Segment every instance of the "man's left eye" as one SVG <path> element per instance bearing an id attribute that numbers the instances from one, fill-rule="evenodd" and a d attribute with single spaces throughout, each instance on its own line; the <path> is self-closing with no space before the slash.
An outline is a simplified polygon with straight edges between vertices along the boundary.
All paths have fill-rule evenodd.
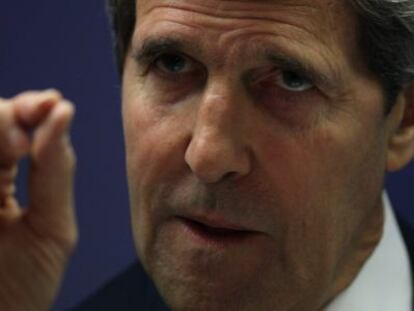
<path id="1" fill-rule="evenodd" d="M 191 62 L 187 58 L 183 56 L 178 54 L 168 53 L 169 54 L 164 54 L 162 55 L 155 61 L 156 68 L 165 73 L 172 74 L 177 74 L 189 72 L 193 70 L 193 66 Z"/>
<path id="2" fill-rule="evenodd" d="M 295 92 L 303 92 L 313 88 L 314 86 L 312 82 L 308 79 L 292 71 L 280 71 L 280 72 L 277 77 L 277 81 L 276 82 L 278 86 L 287 90 Z"/>

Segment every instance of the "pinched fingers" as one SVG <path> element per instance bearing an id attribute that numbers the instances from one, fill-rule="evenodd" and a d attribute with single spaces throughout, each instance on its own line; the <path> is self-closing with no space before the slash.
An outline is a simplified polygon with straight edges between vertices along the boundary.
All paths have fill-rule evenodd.
<path id="1" fill-rule="evenodd" d="M 75 158 L 69 138 L 69 128 L 74 115 L 74 107 L 68 100 L 61 100 L 53 109 L 41 125 L 35 131 L 33 137 L 33 144 L 31 150 L 32 166 L 30 182 L 30 196 L 33 201 L 33 208 L 48 209 L 49 207 L 53 209 L 49 215 L 53 213 L 56 209 L 50 206 L 64 206 L 71 203 L 70 197 L 72 194 L 72 182 L 75 163 Z"/>
<path id="2" fill-rule="evenodd" d="M 62 95 L 57 90 L 48 90 L 44 91 L 32 91 L 23 93 L 11 99 L 0 99 L 0 167 L 6 167 L 15 165 L 18 160 L 29 151 L 30 145 L 30 132 L 36 128 L 43 121 L 54 106 L 62 99 Z"/>
<path id="3" fill-rule="evenodd" d="M 14 199 L 15 183 L 18 160 L 26 154 L 30 155 L 31 165 L 31 172 L 29 180 L 30 207 L 34 215 L 38 208 L 57 212 L 56 217 L 62 217 L 67 219 L 68 215 L 72 213 L 71 205 L 72 197 L 72 177 L 74 169 L 74 154 L 68 138 L 68 130 L 74 114 L 74 109 L 71 103 L 63 99 L 62 95 L 57 90 L 49 90 L 45 91 L 32 91 L 23 93 L 11 99 L 0 99 L 0 204 L 5 208 L 5 203 Z M 67 206 L 65 217 L 65 209 L 61 206 Z"/>
<path id="4" fill-rule="evenodd" d="M 42 91 L 29 91 L 21 94 L 12 99 L 13 103 L 15 106 L 15 111 L 16 117 L 21 126 L 27 129 L 33 128 L 41 123 L 52 109 L 55 106 L 62 100 L 62 95 L 59 91 L 52 89 Z"/>
<path id="5" fill-rule="evenodd" d="M 68 260 L 77 240 L 77 228 L 73 205 L 73 189 L 74 155 L 68 137 L 68 131 L 74 112 L 73 106 L 62 98 L 57 91 L 28 92 L 9 100 L 1 100 L 2 109 L 0 115 L 0 137 L 5 143 L 0 142 L 0 200 L 0 236 L 0 310 L 47 310 L 51 304 L 61 281 Z M 17 162 L 23 154 L 29 155 L 28 198 L 28 207 L 22 210 L 14 197 L 14 185 Z M 7 133 L 13 128 L 18 130 L 17 142 L 11 143 Z"/>
<path id="6" fill-rule="evenodd" d="M 15 108 L 10 101 L 0 100 L 0 169 L 6 169 L 15 165 L 19 158 L 24 155 L 28 151 L 29 147 L 29 140 L 27 136 L 23 130 L 16 121 L 15 116 Z"/>
<path id="7" fill-rule="evenodd" d="M 77 236 L 75 216 L 73 206 L 73 180 L 75 165 L 75 156 L 69 138 L 69 130 L 74 114 L 74 108 L 73 104 L 66 100 L 61 100 L 52 108 L 50 112 L 33 134 L 33 141 L 30 155 L 32 159 L 29 180 L 29 208 L 27 218 L 31 223 L 33 228 L 47 232 L 49 236 L 53 236 L 70 249 Z"/>
<path id="8" fill-rule="evenodd" d="M 74 107 L 72 103 L 67 100 L 61 100 L 56 105 L 42 123 L 35 131 L 33 137 L 33 145 L 31 151 L 31 155 L 38 166 L 46 165 L 50 165 L 52 160 L 56 163 L 56 156 L 62 156 L 64 157 L 60 160 L 67 161 L 68 152 L 70 148 L 68 131 L 74 115 Z"/>
<path id="9" fill-rule="evenodd" d="M 4 224 L 14 220 L 18 216 L 19 212 L 18 206 L 16 200 L 14 199 L 15 189 L 15 180 L 17 173 L 17 162 L 24 154 L 28 152 L 30 143 L 28 138 L 16 121 L 14 113 L 14 108 L 11 101 L 9 100 L 0 99 L 0 228 L 4 227 Z"/>

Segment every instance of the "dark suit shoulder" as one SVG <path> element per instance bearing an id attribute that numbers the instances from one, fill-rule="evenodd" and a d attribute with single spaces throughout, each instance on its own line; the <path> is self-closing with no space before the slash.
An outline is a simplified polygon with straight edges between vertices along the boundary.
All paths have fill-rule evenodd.
<path id="1" fill-rule="evenodd" d="M 91 311 L 122 310 L 159 311 L 164 311 L 168 310 L 163 303 L 154 286 L 139 262 L 136 262 L 120 274 L 111 280 L 85 301 L 78 306 L 69 310 L 74 311 Z"/>

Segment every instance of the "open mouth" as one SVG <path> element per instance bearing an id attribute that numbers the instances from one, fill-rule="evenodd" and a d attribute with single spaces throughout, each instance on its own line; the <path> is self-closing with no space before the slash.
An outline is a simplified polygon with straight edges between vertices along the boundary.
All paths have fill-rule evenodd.
<path id="1" fill-rule="evenodd" d="M 190 235 L 198 241 L 204 243 L 217 245 L 224 246 L 228 246 L 231 244 L 240 243 L 244 241 L 248 238 L 255 234 L 253 231 L 241 230 L 229 228 L 216 227 L 205 224 L 191 219 L 185 218 L 180 219 L 185 226 Z"/>

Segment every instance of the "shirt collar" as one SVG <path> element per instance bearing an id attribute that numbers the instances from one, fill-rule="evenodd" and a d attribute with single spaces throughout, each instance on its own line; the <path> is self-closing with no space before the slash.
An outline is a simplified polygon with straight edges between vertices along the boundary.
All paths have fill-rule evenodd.
<path id="1" fill-rule="evenodd" d="M 388 196 L 384 192 L 383 197 L 385 216 L 384 230 L 383 235 L 377 247 L 366 262 L 357 276 L 349 287 L 335 298 L 325 311 L 353 311 L 357 310 L 372 311 L 411 311 L 412 290 L 410 266 L 408 254 L 393 211 Z"/>

